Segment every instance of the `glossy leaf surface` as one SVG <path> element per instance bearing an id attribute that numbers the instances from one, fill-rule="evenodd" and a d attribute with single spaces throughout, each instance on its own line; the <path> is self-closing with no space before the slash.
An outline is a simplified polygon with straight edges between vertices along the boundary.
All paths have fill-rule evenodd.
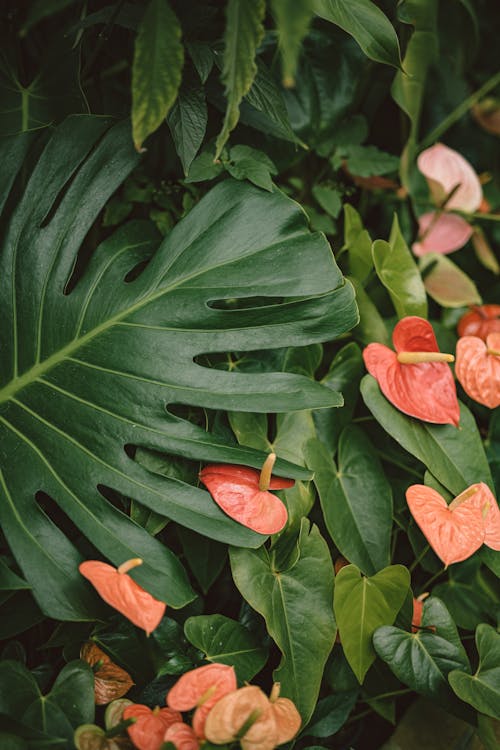
<path id="1" fill-rule="evenodd" d="M 461 699 L 470 704 L 479 712 L 500 720 L 500 634 L 487 624 L 480 624 L 476 631 L 476 644 L 479 654 L 480 660 L 478 668 L 474 675 L 467 674 L 459 670 L 450 672 L 448 676 L 450 684 L 454 691 Z"/>

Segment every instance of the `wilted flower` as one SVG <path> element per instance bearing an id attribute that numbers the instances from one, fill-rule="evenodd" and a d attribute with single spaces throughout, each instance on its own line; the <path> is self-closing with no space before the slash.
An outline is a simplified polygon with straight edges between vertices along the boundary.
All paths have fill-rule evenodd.
<path id="1" fill-rule="evenodd" d="M 82 647 L 80 653 L 80 658 L 87 662 L 92 668 L 98 665 L 94 672 L 94 685 L 95 703 L 98 705 L 105 705 L 116 699 L 120 698 L 127 693 L 134 683 L 128 673 L 123 669 L 114 663 L 105 652 L 100 649 L 95 643 L 88 641 Z"/>
<path id="2" fill-rule="evenodd" d="M 485 342 L 477 336 L 465 336 L 459 339 L 456 350 L 457 358 L 455 371 L 457 378 L 468 395 L 476 401 L 492 409 L 500 405 L 500 333 L 489 333 Z"/>

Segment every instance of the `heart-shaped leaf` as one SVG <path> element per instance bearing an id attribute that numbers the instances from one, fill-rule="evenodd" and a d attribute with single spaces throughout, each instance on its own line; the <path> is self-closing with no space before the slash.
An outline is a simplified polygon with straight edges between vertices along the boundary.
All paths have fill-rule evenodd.
<path id="1" fill-rule="evenodd" d="M 171 403 L 244 411 L 281 411 L 335 405 L 340 396 L 309 379 L 288 373 L 229 373 L 203 366 L 196 359 L 205 353 L 301 345 L 333 338 L 357 323 L 352 286 L 344 283 L 324 236 L 310 234 L 303 212 L 280 192 L 266 193 L 245 183 L 228 180 L 212 190 L 162 242 L 154 227 L 141 221 L 127 224 L 100 244 L 84 273 L 71 281 L 77 251 L 107 199 L 137 163 L 127 122 L 113 127 L 105 118 L 77 117 L 65 121 L 52 135 L 33 170 L 21 202 L 4 202 L 22 164 L 22 156 L 36 135 L 6 141 L 2 155 L 3 248 L 0 263 L 0 304 L 3 323 L 0 332 L 0 520 L 6 538 L 44 613 L 57 619 L 92 619 L 102 611 L 97 597 L 77 571 L 83 557 L 37 502 L 48 494 L 97 549 L 115 565 L 140 556 L 145 564 L 131 576 L 156 598 L 174 607 L 184 606 L 194 595 L 179 559 L 104 497 L 108 487 L 156 512 L 209 537 L 237 545 L 259 546 L 264 538 L 232 521 L 217 507 L 208 493 L 179 479 L 155 474 L 131 458 L 135 446 L 207 462 L 236 463 L 261 468 L 265 455 L 248 448 L 240 448 L 167 411 Z M 273 297 L 272 304 L 226 310 L 217 300 Z M 278 460 L 276 474 L 307 479 L 307 471 Z M 131 282 L 128 274 L 150 258 L 148 266 Z"/>
<path id="2" fill-rule="evenodd" d="M 362 576 L 361 571 L 354 565 L 348 565 L 338 572 L 335 583 L 334 608 L 344 653 L 359 682 L 363 682 L 366 673 L 376 657 L 372 644 L 372 637 L 375 631 L 383 625 L 389 625 L 393 623 L 406 598 L 410 583 L 409 571 L 402 565 L 389 566 L 370 578 Z"/>
<path id="3" fill-rule="evenodd" d="M 476 631 L 476 643 L 480 659 L 479 665 L 475 674 L 471 675 L 458 670 L 451 671 L 448 676 L 450 684 L 456 694 L 464 701 L 470 704 L 479 712 L 500 720 L 500 634 L 487 624 L 480 624 Z"/>

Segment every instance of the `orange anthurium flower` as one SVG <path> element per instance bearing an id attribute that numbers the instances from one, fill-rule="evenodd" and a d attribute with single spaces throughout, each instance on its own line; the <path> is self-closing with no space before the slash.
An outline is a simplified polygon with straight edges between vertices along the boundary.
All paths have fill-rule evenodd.
<path id="1" fill-rule="evenodd" d="M 127 731 L 132 741 L 138 750 L 159 750 L 162 744 L 165 733 L 169 727 L 175 723 L 182 723 L 182 717 L 180 713 L 169 708 L 161 708 L 157 707 L 153 710 L 146 706 L 141 704 L 133 704 L 124 708 L 123 715 L 123 720 L 133 718 L 137 719 L 135 723 L 127 727 Z"/>
<path id="2" fill-rule="evenodd" d="M 500 405 L 500 333 L 489 333 L 486 339 L 486 343 L 481 339 L 475 336 L 465 336 L 459 339 L 457 346 L 456 376 L 467 394 L 476 401 L 492 409 Z"/>
<path id="3" fill-rule="evenodd" d="M 272 750 L 277 746 L 292 739 L 300 728 L 301 718 L 293 702 L 288 699 L 278 697 L 279 685 L 268 698 L 258 686 L 247 686 L 228 694 L 215 705 L 208 716 L 205 729 L 208 740 L 219 745 L 239 740 L 242 750 Z"/>
<path id="4" fill-rule="evenodd" d="M 98 705 L 105 705 L 116 699 L 120 698 L 127 693 L 134 683 L 128 673 L 113 662 L 105 652 L 92 642 L 88 641 L 82 647 L 80 653 L 80 658 L 87 662 L 91 666 L 100 665 L 94 671 L 94 685 L 95 703 Z"/>
<path id="5" fill-rule="evenodd" d="M 145 630 L 148 635 L 157 627 L 164 614 L 166 605 L 155 598 L 141 587 L 128 575 L 127 571 L 136 566 L 142 564 L 142 560 L 135 558 L 124 563 L 117 568 L 103 562 L 91 560 L 81 563 L 79 567 L 80 573 L 90 581 L 104 601 L 117 610 L 126 617 L 135 625 Z"/>
<path id="6" fill-rule="evenodd" d="M 272 452 L 266 460 L 261 472 L 247 467 L 234 465 L 209 465 L 200 472 L 200 478 L 207 488 L 215 501 L 227 515 L 247 527 L 262 534 L 273 534 L 282 530 L 286 523 L 288 516 L 286 508 L 279 498 L 272 494 L 268 489 L 284 489 L 294 485 L 294 480 L 270 477 L 276 457 Z"/>
<path id="7" fill-rule="evenodd" d="M 468 312 L 463 315 L 458 324 L 457 330 L 460 337 L 469 336 L 475 336 L 485 340 L 490 333 L 500 333 L 500 305 L 494 304 L 487 304 L 475 306 Z"/>
<path id="8" fill-rule="evenodd" d="M 396 325 L 393 334 L 394 351 L 379 343 L 371 343 L 364 349 L 363 358 L 368 371 L 377 381 L 385 397 L 397 408 L 404 413 L 427 422 L 442 424 L 451 424 L 458 426 L 460 414 L 453 375 L 447 363 L 454 360 L 452 355 L 440 353 L 431 324 L 423 318 L 412 316 L 401 319 Z"/>
<path id="9" fill-rule="evenodd" d="M 446 566 L 467 559 L 484 543 L 486 534 L 485 519 L 490 507 L 492 494 L 488 487 L 482 482 L 469 487 L 448 505 L 444 499 L 436 490 L 424 485 L 411 485 L 406 492 L 406 499 L 412 515 L 433 549 Z"/>
<path id="10" fill-rule="evenodd" d="M 175 745 L 176 750 L 198 750 L 200 746 L 200 742 L 193 730 L 190 726 L 184 723 L 173 723 L 167 730 L 163 738 L 163 742 L 170 742 Z"/>
<path id="11" fill-rule="evenodd" d="M 223 696 L 236 689 L 237 683 L 234 667 L 228 665 L 213 663 L 189 671 L 182 675 L 168 693 L 166 699 L 168 706 L 179 711 L 186 711 L 196 707 L 192 722 L 194 731 L 199 738 L 203 739 L 206 718 L 211 709 Z"/>

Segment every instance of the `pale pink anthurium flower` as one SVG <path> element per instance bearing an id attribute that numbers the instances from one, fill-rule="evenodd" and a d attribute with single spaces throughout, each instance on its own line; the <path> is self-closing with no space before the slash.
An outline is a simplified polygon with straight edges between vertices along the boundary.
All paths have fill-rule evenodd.
<path id="1" fill-rule="evenodd" d="M 469 240 L 473 232 L 469 223 L 459 215 L 446 212 L 457 209 L 471 214 L 480 207 L 483 197 L 481 185 L 478 176 L 467 160 L 457 152 L 441 143 L 437 143 L 420 154 L 417 160 L 418 168 L 427 180 L 433 200 L 441 210 L 425 213 L 419 217 L 419 238 L 413 245 L 414 255 L 421 256 L 431 252 L 447 254 L 459 249 Z"/>

